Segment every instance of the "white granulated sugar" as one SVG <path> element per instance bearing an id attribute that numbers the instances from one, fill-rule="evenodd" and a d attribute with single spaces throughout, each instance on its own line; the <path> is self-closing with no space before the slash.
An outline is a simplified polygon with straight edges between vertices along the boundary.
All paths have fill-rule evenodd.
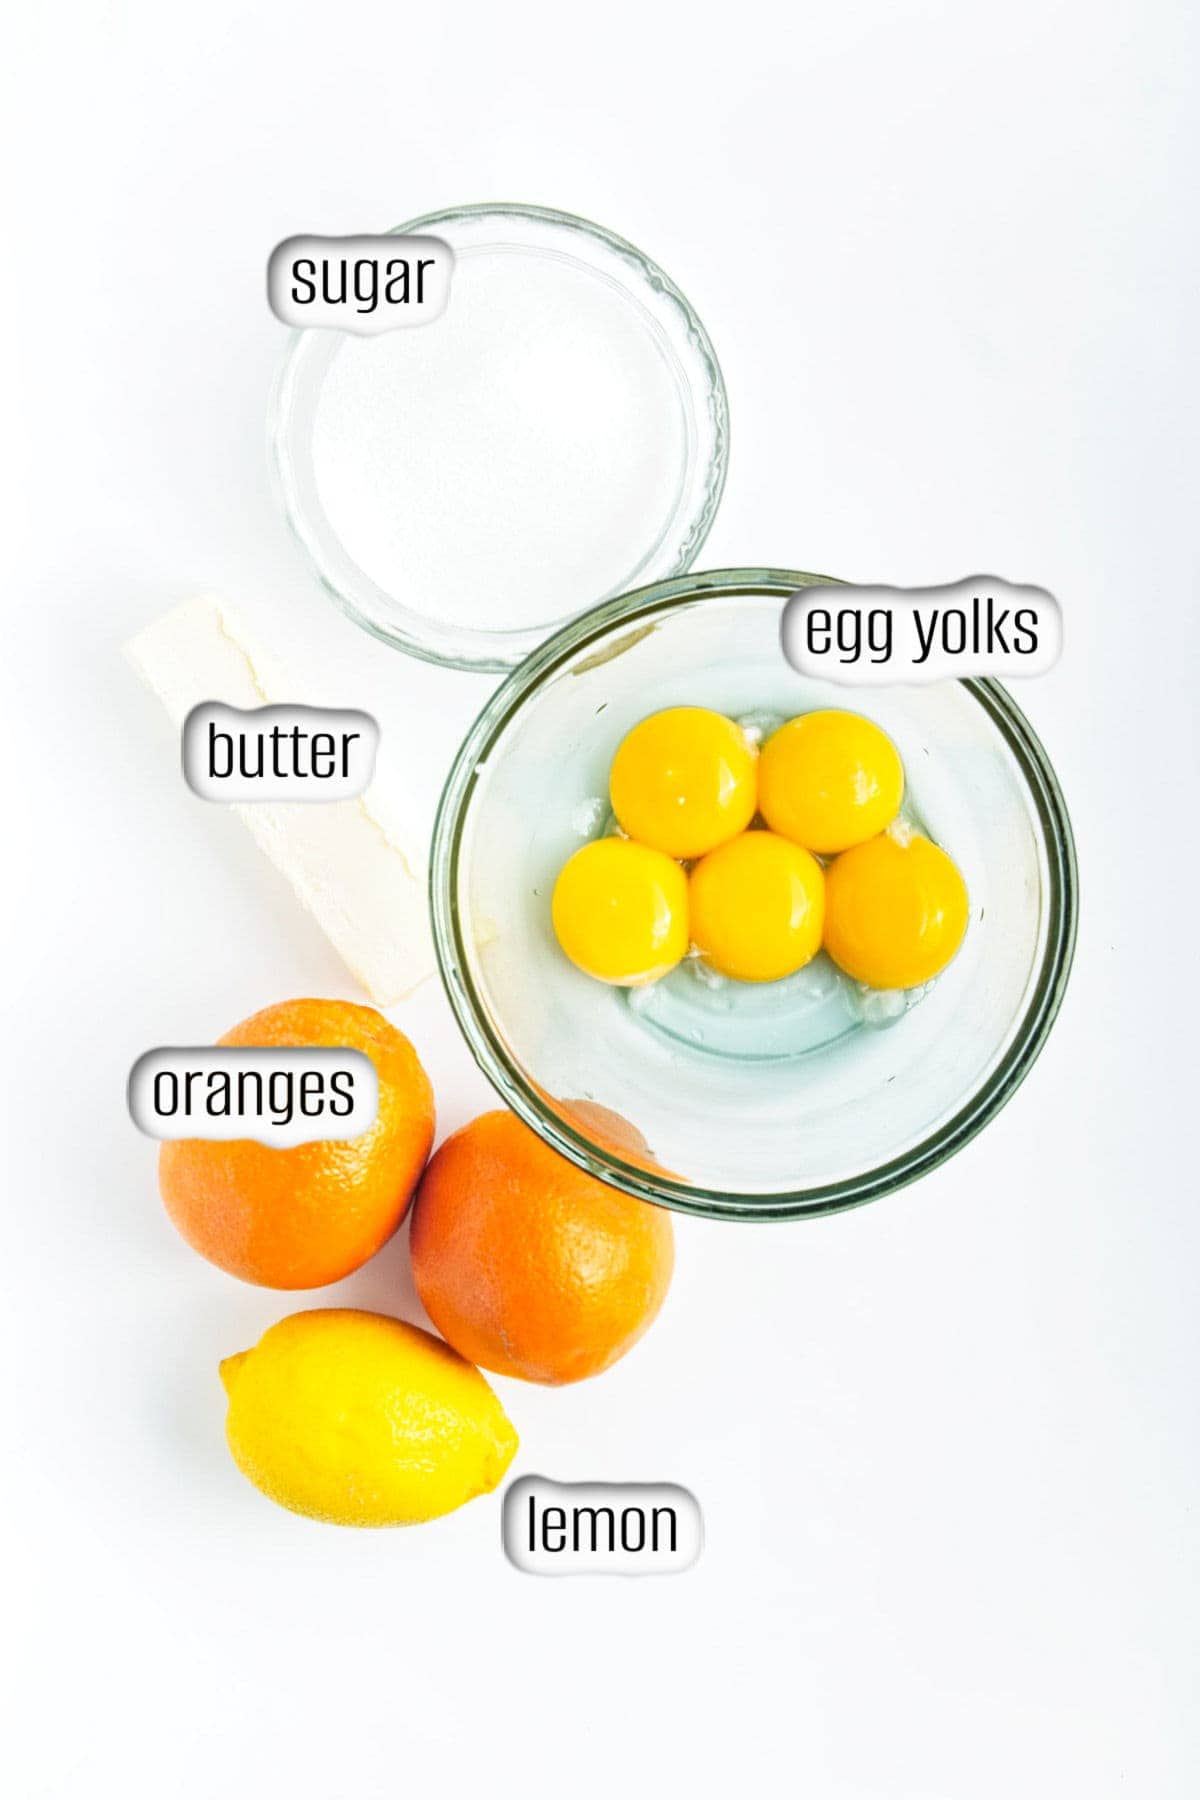
<path id="1" fill-rule="evenodd" d="M 460 254 L 446 312 L 432 323 L 371 338 L 345 337 L 323 383 L 314 424 L 313 461 L 319 497 L 330 524 L 357 565 L 394 599 L 427 615 L 468 627 L 499 629 L 550 624 L 625 586 L 671 516 L 685 451 L 684 420 L 665 350 L 646 314 L 604 278 L 568 260 L 488 248 Z"/>

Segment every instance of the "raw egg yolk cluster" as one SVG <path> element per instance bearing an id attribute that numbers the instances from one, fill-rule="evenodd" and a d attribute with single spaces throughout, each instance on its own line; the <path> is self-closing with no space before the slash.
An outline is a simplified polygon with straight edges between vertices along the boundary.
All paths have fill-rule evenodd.
<path id="1" fill-rule="evenodd" d="M 882 832 L 898 816 L 904 792 L 904 771 L 898 751 L 885 733 L 868 719 L 847 711 L 825 710 L 795 717 L 772 735 L 763 747 L 758 770 L 758 805 L 769 828 L 821 855 L 837 854 Z"/>
<path id="2" fill-rule="evenodd" d="M 749 826 L 757 807 L 756 757 L 744 734 L 732 720 L 704 708 L 678 707 L 652 715 L 631 730 L 619 746 L 609 774 L 612 810 L 626 835 L 675 859 L 697 859 L 732 839 Z"/>
<path id="3" fill-rule="evenodd" d="M 824 875 L 820 864 L 807 850 L 770 830 L 749 830 L 699 860 L 689 879 L 690 935 L 710 965 L 724 975 L 747 983 L 779 980 L 803 967 L 821 948 L 824 911 Z"/>
<path id="4" fill-rule="evenodd" d="M 694 947 L 716 972 L 741 982 L 775 982 L 805 966 L 822 947 L 845 973 L 871 988 L 910 988 L 932 979 L 953 958 L 965 934 L 969 903 L 961 874 L 943 850 L 899 821 L 905 776 L 897 748 L 880 728 L 859 714 L 833 709 L 798 716 L 773 733 L 758 756 L 736 722 L 702 707 L 677 707 L 654 714 L 633 728 L 618 747 L 609 778 L 612 810 L 623 834 L 584 845 L 563 867 L 553 892 L 552 920 L 560 945 L 574 964 L 598 980 L 621 986 L 640 986 L 666 974 Z"/>
<path id="5" fill-rule="evenodd" d="M 964 937 L 968 919 L 968 897 L 963 878 L 947 853 L 924 836 L 885 831 L 837 856 L 826 871 L 825 948 L 838 966 L 854 979 L 876 989 L 904 989 L 921 985 L 936 976 L 955 955 Z"/>
<path id="6" fill-rule="evenodd" d="M 597 979 L 620 986 L 642 985 L 671 971 L 689 949 L 687 878 L 680 864 L 656 849 L 629 839 L 610 837 L 587 844 L 570 858 L 556 882 L 552 902 L 553 925 L 561 946 L 573 963 Z"/>

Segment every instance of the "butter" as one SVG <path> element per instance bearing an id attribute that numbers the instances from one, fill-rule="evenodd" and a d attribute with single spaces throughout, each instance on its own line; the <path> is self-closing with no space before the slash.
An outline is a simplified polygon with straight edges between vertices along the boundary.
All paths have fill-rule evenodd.
<path id="1" fill-rule="evenodd" d="M 324 804 L 266 803 L 232 806 L 260 848 L 288 880 L 301 904 L 312 914 L 348 968 L 374 1002 L 384 1007 L 410 994 L 435 968 L 425 888 L 417 873 L 421 859 L 411 857 L 372 810 L 367 796 Z M 288 704 L 294 699 L 281 666 L 250 637 L 225 602 L 203 596 L 184 603 L 139 632 L 125 647 L 126 657 L 180 730 L 191 709 L 207 700 L 242 709 Z"/>

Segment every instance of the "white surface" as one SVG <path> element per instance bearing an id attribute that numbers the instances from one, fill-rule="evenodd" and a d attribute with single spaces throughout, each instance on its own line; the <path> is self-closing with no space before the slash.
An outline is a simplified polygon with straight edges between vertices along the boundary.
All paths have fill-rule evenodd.
<path id="1" fill-rule="evenodd" d="M 584 20 L 555 7 L 82 6 L 22 10 L 5 54 L 9 227 L 20 226 L 5 440 L 10 495 L 5 656 L 10 951 L 6 993 L 6 1631 L 17 1660 L 0 1759 L 16 1796 L 335 1796 L 798 1792 L 819 1800 L 1189 1799 L 1196 1791 L 1197 1213 L 1189 1138 L 1194 1111 L 1196 434 L 1194 25 L 1183 3 L 851 4 L 692 10 L 619 4 Z M 217 1363 L 290 1307 L 193 1258 L 160 1211 L 152 1150 L 123 1116 L 125 1072 L 146 1046 L 211 1036 L 263 1003 L 300 990 L 353 993 L 331 951 L 241 830 L 186 794 L 165 722 L 117 654 L 122 639 L 170 602 L 211 584 L 384 721 L 381 760 L 427 817 L 439 775 L 488 683 L 405 662 L 341 620 L 305 578 L 266 491 L 262 414 L 282 336 L 262 293 L 266 254 L 288 232 L 350 232 L 472 197 L 522 197 L 581 210 L 644 244 L 693 298 L 722 355 L 734 419 L 730 482 L 705 565 L 758 559 L 911 585 L 985 569 L 1048 586 L 1065 604 L 1062 664 L 1022 697 L 1057 763 L 1078 827 L 1084 902 L 1078 969 L 1058 1028 L 1029 1082 L 996 1124 L 947 1167 L 890 1201 L 823 1223 L 759 1229 L 681 1221 L 675 1291 L 646 1343 L 607 1377 L 564 1392 L 498 1384 L 524 1439 L 514 1475 L 681 1481 L 702 1501 L 707 1545 L 692 1572 L 656 1581 L 535 1581 L 506 1564 L 495 1498 L 413 1533 L 353 1536 L 291 1519 L 249 1490 L 224 1453 Z M 488 1102 L 433 984 L 393 1014 L 427 1058 L 447 1129 Z M 331 1296 L 415 1314 L 400 1242 Z"/>

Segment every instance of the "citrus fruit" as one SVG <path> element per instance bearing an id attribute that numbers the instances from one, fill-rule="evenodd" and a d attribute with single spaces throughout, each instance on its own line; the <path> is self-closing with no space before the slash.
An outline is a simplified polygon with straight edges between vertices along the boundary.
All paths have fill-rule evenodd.
<path id="1" fill-rule="evenodd" d="M 628 1166 L 651 1173 L 671 1177 L 672 1173 L 655 1156 L 645 1136 L 633 1122 L 617 1111 L 591 1099 L 555 1096 L 535 1082 L 536 1091 L 559 1122 L 575 1130 L 592 1146 L 609 1153 Z"/>
<path id="2" fill-rule="evenodd" d="M 280 1506 L 316 1519 L 351 1526 L 405 1526 L 441 1516 L 497 1486 L 515 1455 L 518 1438 L 492 1390 L 476 1368 L 424 1330 L 389 1317 L 348 1308 L 299 1312 L 270 1327 L 255 1348 L 223 1360 L 219 1369 L 229 1397 L 226 1433 L 233 1458 L 246 1478 Z"/>
<path id="3" fill-rule="evenodd" d="M 539 1090 L 549 1106 L 563 1122 L 573 1127 L 595 1145 L 611 1152 L 638 1167 L 657 1168 L 650 1146 L 642 1132 L 629 1120 L 613 1109 L 587 1098 L 556 1098 L 543 1090 Z"/>
<path id="4" fill-rule="evenodd" d="M 248 1139 L 220 1142 L 185 1139 L 163 1144 L 159 1161 L 159 1186 L 169 1215 L 186 1240 L 206 1258 L 243 1280 L 279 1289 L 311 1288 L 337 1281 L 365 1263 L 393 1233 L 404 1218 L 434 1137 L 434 1104 L 431 1086 L 411 1043 L 372 1008 L 339 1001 L 300 999 L 269 1007 L 244 1021 L 218 1041 L 225 1046 L 351 1047 L 368 1055 L 378 1072 L 379 1108 L 374 1125 L 356 1138 L 273 1148 Z"/>
<path id="5" fill-rule="evenodd" d="M 628 1351 L 657 1315 L 669 1286 L 674 1255 L 670 1214 L 601 1183 L 552 1150 L 512 1113 L 495 1110 L 478 1118 L 445 1141 L 432 1159 L 418 1191 L 411 1231 L 412 1267 L 420 1299 L 439 1332 L 466 1357 L 492 1371 L 537 1382 L 562 1384 L 600 1373 Z"/>

